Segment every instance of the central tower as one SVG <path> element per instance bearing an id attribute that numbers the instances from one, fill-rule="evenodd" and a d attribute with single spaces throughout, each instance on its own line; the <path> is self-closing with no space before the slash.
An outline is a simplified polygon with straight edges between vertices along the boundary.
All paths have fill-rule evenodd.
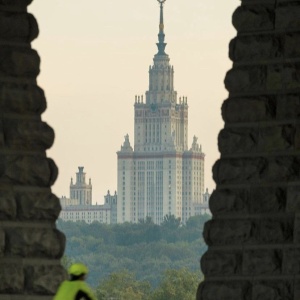
<path id="1" fill-rule="evenodd" d="M 164 42 L 165 38 L 164 29 L 163 6 L 165 1 L 159 1 L 160 5 L 160 20 L 158 37 L 159 41 L 157 44 L 158 52 L 154 57 L 153 61 L 153 65 L 149 67 L 149 87 L 146 93 L 146 100 L 144 104 L 143 96 L 136 96 L 135 103 L 135 137 L 134 151 L 139 152 L 175 151 L 183 151 L 187 150 L 188 120 L 188 110 L 187 99 L 184 97 L 180 98 L 178 104 L 177 97 L 177 93 L 174 89 L 174 68 L 170 64 L 170 58 L 165 52 L 166 43 Z"/>
<path id="2" fill-rule="evenodd" d="M 174 89 L 174 68 L 170 64 L 170 58 L 165 52 L 166 46 L 164 28 L 164 0 L 157 0 L 160 4 L 160 16 L 158 40 L 158 51 L 153 60 L 153 65 L 149 67 L 149 86 L 145 96 L 135 96 L 134 139 L 134 149 L 130 146 L 129 135 L 125 135 L 125 141 L 118 153 L 118 222 L 136 222 L 150 216 L 154 222 L 158 224 L 162 222 L 165 215 L 172 215 L 184 221 L 194 214 L 193 203 L 202 203 L 204 187 L 204 156 L 195 136 L 192 148 L 188 151 L 188 106 L 186 97 L 177 98 L 177 93 Z"/>

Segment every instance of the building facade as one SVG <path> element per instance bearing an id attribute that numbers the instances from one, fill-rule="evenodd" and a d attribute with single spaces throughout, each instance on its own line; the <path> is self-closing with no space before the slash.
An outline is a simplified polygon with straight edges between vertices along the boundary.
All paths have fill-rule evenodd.
<path id="1" fill-rule="evenodd" d="M 111 208 L 109 205 L 106 204 L 102 205 L 72 205 L 64 207 L 63 206 L 60 215 L 58 217 L 64 221 L 70 221 L 74 222 L 79 221 L 83 221 L 89 224 L 93 222 L 105 223 L 106 224 L 111 224 Z"/>
<path id="2" fill-rule="evenodd" d="M 89 179 L 89 183 L 87 185 L 86 180 L 86 174 L 87 173 L 83 172 L 84 167 L 78 167 L 78 171 L 76 174 L 76 182 L 77 183 L 73 184 L 73 178 L 71 178 L 70 189 L 70 199 L 78 199 L 80 205 L 91 205 L 92 203 L 92 188 L 91 179 Z"/>
<path id="3" fill-rule="evenodd" d="M 111 196 L 109 190 L 106 196 L 104 196 L 104 205 L 92 205 L 92 188 L 91 179 L 89 179 L 89 183 L 87 185 L 85 177 L 86 173 L 83 172 L 84 167 L 78 167 L 78 173 L 76 173 L 76 181 L 74 185 L 73 180 L 71 177 L 70 192 L 70 199 L 64 196 L 60 198 L 60 202 L 62 209 L 60 213 L 59 218 L 65 221 L 84 221 L 87 223 L 97 222 L 109 224 L 113 224 L 117 223 L 117 194 L 112 195 Z"/>
<path id="4" fill-rule="evenodd" d="M 159 52 L 154 56 L 153 64 L 149 69 L 149 87 L 144 99 L 144 95 L 135 97 L 134 112 L 134 149 L 131 145 L 127 134 L 125 140 L 117 154 L 118 158 L 118 194 L 117 219 L 119 223 L 128 222 L 136 222 L 150 216 L 156 224 L 161 224 L 165 215 L 173 215 L 185 222 L 191 216 L 195 215 L 195 206 L 203 205 L 204 183 L 204 154 L 195 136 L 191 147 L 188 149 L 188 106 L 187 97 L 178 97 L 174 87 L 174 68 L 170 64 L 170 58 L 165 52 L 166 43 L 164 41 L 163 0 L 160 4 L 160 21 L 157 47 Z"/>

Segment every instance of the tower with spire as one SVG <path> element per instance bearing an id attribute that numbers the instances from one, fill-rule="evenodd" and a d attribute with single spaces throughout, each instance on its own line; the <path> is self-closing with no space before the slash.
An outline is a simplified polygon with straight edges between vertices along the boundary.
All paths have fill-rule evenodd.
<path id="1" fill-rule="evenodd" d="M 187 97 L 183 96 L 178 98 L 177 93 L 174 89 L 174 68 L 170 64 L 169 55 L 165 53 L 166 48 L 164 26 L 164 6 L 165 0 L 158 0 L 160 7 L 160 17 L 157 47 L 158 51 L 154 56 L 153 65 L 149 67 L 149 86 L 144 99 L 144 95 L 135 96 L 134 113 L 134 149 L 130 144 L 128 135 L 125 136 L 125 140 L 118 154 L 118 222 L 137 222 L 150 216 L 157 225 L 163 221 L 165 215 L 173 215 L 185 221 L 195 213 L 194 205 L 203 202 L 204 184 L 204 156 L 195 136 L 191 149 L 188 149 L 188 108 Z"/>
<path id="2" fill-rule="evenodd" d="M 84 167 L 79 166 L 78 168 L 78 172 L 76 174 L 76 181 L 74 185 L 73 180 L 73 178 L 71 178 L 70 187 L 70 199 L 76 199 L 80 202 L 77 203 L 80 205 L 92 205 L 92 188 L 91 179 L 89 179 L 89 183 L 87 185 L 86 181 L 86 177 L 85 179 L 86 174 L 87 173 L 83 172 Z"/>

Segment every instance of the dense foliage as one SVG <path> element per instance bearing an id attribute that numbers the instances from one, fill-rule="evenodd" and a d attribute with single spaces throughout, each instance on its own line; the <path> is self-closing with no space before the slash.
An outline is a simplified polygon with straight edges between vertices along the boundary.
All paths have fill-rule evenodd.
<path id="1" fill-rule="evenodd" d="M 177 270 L 185 268 L 186 271 L 195 272 L 200 276 L 199 260 L 201 256 L 205 251 L 206 247 L 202 237 L 202 232 L 204 223 L 209 217 L 208 215 L 191 217 L 183 226 L 174 216 L 166 217 L 162 225 L 154 225 L 150 218 L 137 224 L 128 223 L 112 225 L 102 224 L 95 222 L 89 225 L 84 222 L 68 222 L 58 221 L 58 228 L 65 233 L 67 238 L 66 255 L 64 259 L 64 264 L 68 264 L 72 261 L 79 261 L 84 263 L 89 267 L 90 271 L 88 282 L 94 287 L 98 286 L 99 281 L 107 280 L 114 273 L 133 276 L 140 282 L 149 282 L 152 288 L 156 287 L 163 282 L 163 277 L 166 271 L 172 269 Z"/>
<path id="2" fill-rule="evenodd" d="M 145 281 L 137 281 L 132 274 L 126 271 L 112 274 L 106 279 L 101 281 L 96 289 L 96 295 L 98 300 L 105 300 L 109 299 L 122 300 L 165 300 L 169 299 L 176 300 L 194 300 L 200 279 L 198 275 L 194 272 L 191 272 L 184 268 L 183 269 L 171 270 L 171 269 L 164 272 L 162 280 L 157 288 L 151 290 L 150 284 Z"/>
<path id="3" fill-rule="evenodd" d="M 99 285 L 96 289 L 96 295 L 97 299 L 102 300 L 111 299 L 134 300 L 150 300 L 151 290 L 150 284 L 145 281 L 137 281 L 132 274 L 126 271 L 117 273 L 113 273 L 107 278 L 101 281 L 100 281 Z"/>

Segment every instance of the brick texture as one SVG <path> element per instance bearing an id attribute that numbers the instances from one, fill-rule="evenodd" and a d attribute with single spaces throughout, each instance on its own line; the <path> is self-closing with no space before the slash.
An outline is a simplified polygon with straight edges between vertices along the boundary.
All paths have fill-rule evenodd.
<path id="1" fill-rule="evenodd" d="M 212 212 L 212 219 L 205 224 L 204 237 L 209 248 L 201 260 L 201 267 L 206 279 L 198 287 L 197 300 L 296 300 L 300 299 L 300 119 L 300 1 L 280 0 L 242 0 L 240 5 L 233 14 L 232 22 L 237 31 L 237 35 L 229 44 L 229 55 L 233 63 L 233 68 L 226 73 L 225 84 L 230 96 L 222 104 L 222 116 L 225 124 L 218 137 L 218 143 L 220 158 L 213 167 L 213 177 L 216 183 L 216 189 L 210 198 L 210 208 Z"/>
<path id="2" fill-rule="evenodd" d="M 40 70 L 40 59 L 38 53 L 29 45 L 38 35 L 38 26 L 34 17 L 27 12 L 27 6 L 33 1 L 29 0 L 0 0 L 0 120 L 0 251 L 0 298 L 12 300 L 39 299 L 51 299 L 56 290 L 58 285 L 65 278 L 65 272 L 60 263 L 60 259 L 63 254 L 65 243 L 65 236 L 56 229 L 55 223 L 60 211 L 59 199 L 51 193 L 51 186 L 57 177 L 58 171 L 56 166 L 52 159 L 46 157 L 46 151 L 54 142 L 54 132 L 51 127 L 41 120 L 41 114 L 46 110 L 46 102 L 43 90 L 37 86 L 36 79 Z"/>

